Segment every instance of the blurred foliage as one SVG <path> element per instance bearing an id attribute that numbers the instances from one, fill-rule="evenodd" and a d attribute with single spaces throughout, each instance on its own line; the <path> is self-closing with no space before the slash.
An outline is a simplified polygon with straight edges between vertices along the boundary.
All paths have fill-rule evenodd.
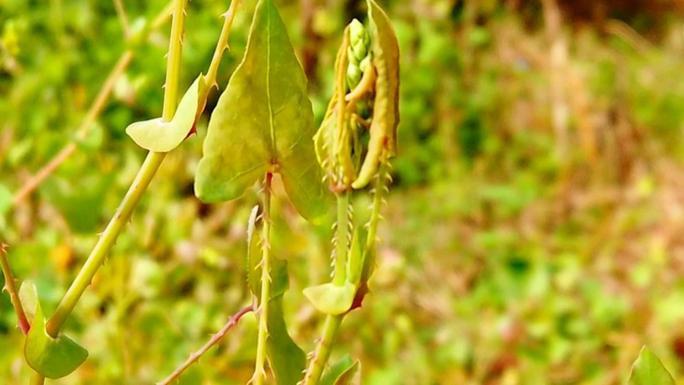
<path id="1" fill-rule="evenodd" d="M 579 12 L 564 13 L 557 33 L 545 23 L 547 15 L 541 3 L 522 7 L 516 1 L 397 0 L 384 2 L 395 24 L 402 51 L 401 119 L 394 185 L 380 232 L 383 242 L 371 296 L 344 321 L 338 354 L 346 351 L 361 362 L 363 384 L 623 384 L 642 345 L 648 343 L 676 377 L 684 371 L 684 274 L 684 221 L 683 169 L 684 83 L 679 81 L 684 62 L 684 29 L 678 13 L 658 10 L 656 27 L 648 7 L 606 13 L 600 20 L 577 19 Z M 135 58 L 88 138 L 78 143 L 78 151 L 28 200 L 9 210 L 9 196 L 74 136 L 74 132 L 111 67 L 128 45 L 111 1 L 48 1 L 4 0 L 0 5 L 0 209 L 0 238 L 10 245 L 9 256 L 17 277 L 35 280 L 46 311 L 52 311 L 125 191 L 145 154 L 123 132 L 129 122 L 160 116 L 168 24 L 134 47 Z M 206 129 L 203 121 L 197 134 L 167 158 L 150 189 L 66 327 L 71 335 L 91 352 L 85 366 L 56 384 L 149 384 L 163 378 L 249 299 L 240 265 L 246 251 L 245 232 L 254 191 L 233 203 L 205 206 L 192 197 L 192 182 Z M 290 264 L 292 289 L 284 298 L 294 340 L 311 349 L 321 321 L 300 293 L 303 287 L 324 281 L 328 274 L 329 230 L 307 225 L 284 198 L 275 202 L 274 250 Z M 332 66 L 341 28 L 362 10 L 359 0 L 280 1 L 281 10 L 309 77 L 316 118 L 320 122 L 332 87 Z M 181 384 L 242 384 L 251 373 L 256 335 L 255 317 L 247 315 L 236 329 L 183 377 Z M 182 80 L 186 87 L 209 63 L 227 2 L 193 0 L 188 11 Z M 0 377 L 8 384 L 25 383 L 28 374 L 21 358 L 21 340 L 7 295 L 0 296 Z M 223 87 L 243 50 L 253 1 L 244 1 L 218 81 Z M 151 19 L 166 5 L 163 0 L 124 1 L 130 23 Z M 553 110 L 567 111 L 566 134 L 559 136 Z M 555 42 L 564 42 L 565 54 L 553 59 Z"/>

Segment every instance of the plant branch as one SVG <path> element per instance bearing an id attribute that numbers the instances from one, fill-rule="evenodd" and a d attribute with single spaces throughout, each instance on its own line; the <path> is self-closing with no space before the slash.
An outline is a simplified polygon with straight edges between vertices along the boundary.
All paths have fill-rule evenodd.
<path id="1" fill-rule="evenodd" d="M 270 212 L 271 204 L 271 183 L 273 174 L 269 171 L 266 175 L 263 190 L 264 194 L 263 199 L 262 226 L 262 259 L 260 264 L 262 272 L 261 283 L 261 289 L 258 314 L 259 322 L 255 368 L 251 383 L 258 385 L 263 385 L 266 376 L 265 367 L 267 352 L 268 328 L 268 308 L 271 292 L 271 280 L 270 271 L 271 259 L 270 250 L 271 216 Z"/>
<path id="2" fill-rule="evenodd" d="M 179 378 L 185 370 L 198 360 L 205 353 L 213 346 L 217 344 L 227 333 L 230 330 L 234 327 L 245 314 L 254 311 L 254 305 L 250 305 L 243 308 L 233 315 L 230 318 L 226 324 L 215 334 L 210 338 L 211 339 L 197 351 L 191 354 L 183 364 L 176 369 L 167 377 L 156 385 L 168 385 Z"/>
<path id="3" fill-rule="evenodd" d="M 130 34 L 129 23 L 125 8 L 121 0 L 113 0 L 116 12 L 122 26 L 123 32 L 125 37 L 128 37 Z"/>
<path id="4" fill-rule="evenodd" d="M 7 257 L 6 251 L 7 245 L 5 244 L 0 244 L 0 267 L 1 267 L 5 282 L 4 290 L 8 292 L 18 320 L 18 325 L 23 334 L 27 334 L 30 328 L 29 322 L 27 318 L 17 290 L 12 272 Z"/>
<path id="5" fill-rule="evenodd" d="M 350 206 L 349 204 L 350 194 L 349 190 L 341 193 L 337 194 L 336 198 L 337 206 L 337 217 L 335 241 L 335 252 L 334 271 L 333 282 L 337 285 L 343 285 L 346 278 L 346 266 L 347 256 L 349 248 L 351 236 L 351 230 Z"/>
<path id="6" fill-rule="evenodd" d="M 175 6 L 173 12 L 169 44 L 169 49 L 167 57 L 166 77 L 164 87 L 164 95 L 162 117 L 163 121 L 171 121 L 175 113 L 177 106 L 179 94 L 179 84 L 181 65 L 184 27 L 185 19 L 185 7 L 187 0 L 175 0 Z"/>
<path id="7" fill-rule="evenodd" d="M 123 52 L 108 75 L 76 131 L 75 137 L 76 141 L 72 141 L 61 150 L 33 176 L 29 178 L 15 194 L 11 206 L 15 206 L 25 199 L 49 176 L 65 161 L 77 150 L 77 142 L 84 139 L 93 127 L 96 120 L 106 105 L 110 97 L 117 80 L 129 66 L 134 54 L 132 50 L 129 49 Z M 162 26 L 170 17 L 170 9 L 168 5 L 155 18 L 151 25 L 151 30 L 154 30 Z"/>
<path id="8" fill-rule="evenodd" d="M 344 284 L 346 277 L 346 263 L 348 252 L 350 246 L 351 228 L 352 223 L 351 218 L 349 201 L 351 192 L 347 191 L 337 195 L 337 214 L 335 256 L 335 261 L 333 282 L 338 285 Z M 316 385 L 319 381 L 330 355 L 332 346 L 335 340 L 338 330 L 344 315 L 327 315 L 326 317 L 322 335 L 311 358 L 303 380 L 303 385 Z"/>
<path id="9" fill-rule="evenodd" d="M 325 322 L 322 335 L 317 345 L 308 367 L 302 384 L 305 385 L 316 385 L 319 381 L 330 355 L 335 338 L 343 317 L 343 315 L 328 315 L 325 320 Z"/>
<path id="10" fill-rule="evenodd" d="M 378 225 L 382 218 L 381 210 L 385 202 L 385 195 L 388 191 L 391 180 L 390 169 L 391 167 L 388 161 L 383 159 L 373 182 L 373 199 L 370 218 L 367 224 L 368 229 L 365 247 L 365 254 L 368 260 L 364 262 L 364 268 L 361 277 L 361 282 L 367 282 L 375 264 L 376 255 L 375 251 L 377 240 L 377 231 Z"/>
<path id="11" fill-rule="evenodd" d="M 224 15 L 224 21 L 210 65 L 205 78 L 209 86 L 217 86 L 216 81 L 217 74 L 222 58 L 224 51 L 229 48 L 228 39 L 236 12 L 240 2 L 240 0 L 232 0 L 229 8 Z"/>
<path id="12" fill-rule="evenodd" d="M 165 153 L 149 152 L 139 171 L 117 210 L 97 242 L 80 271 L 60 302 L 54 314 L 48 321 L 46 327 L 47 333 L 54 337 L 58 335 L 61 328 L 106 257 L 121 231 L 165 157 Z M 180 72 L 183 27 L 185 15 L 185 5 L 187 0 L 176 0 L 174 9 L 167 65 L 167 73 L 164 100 L 163 119 L 171 120 L 175 112 L 178 95 L 178 83 Z"/>

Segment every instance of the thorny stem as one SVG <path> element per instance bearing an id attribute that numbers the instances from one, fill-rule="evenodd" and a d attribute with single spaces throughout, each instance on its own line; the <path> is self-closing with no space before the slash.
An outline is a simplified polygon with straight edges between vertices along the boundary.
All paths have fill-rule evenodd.
<path id="1" fill-rule="evenodd" d="M 116 82 L 121 75 L 127 68 L 133 57 L 133 52 L 131 49 L 124 51 L 110 72 L 78 128 L 75 135 L 76 141 L 68 144 L 61 150 L 20 188 L 13 197 L 12 206 L 15 206 L 25 199 L 50 175 L 77 150 L 77 142 L 83 140 L 94 126 L 95 121 L 102 111 L 108 101 Z M 154 30 L 162 26 L 168 19 L 171 13 L 169 5 L 156 16 L 151 25 L 151 30 Z"/>
<path id="2" fill-rule="evenodd" d="M 163 380 L 157 383 L 157 385 L 168 385 L 179 378 L 185 370 L 198 360 L 205 353 L 213 346 L 217 344 L 227 333 L 230 330 L 235 326 L 244 315 L 254 310 L 254 305 L 250 305 L 243 308 L 230 317 L 229 321 L 215 334 L 197 351 L 189 356 L 185 362 L 171 373 L 170 375 Z"/>
<path id="3" fill-rule="evenodd" d="M 384 203 L 384 195 L 391 180 L 387 161 L 383 163 L 374 180 L 372 210 L 368 224 L 368 231 L 365 248 L 367 257 L 371 259 L 365 262 L 361 282 L 366 281 L 375 262 L 375 248 L 378 223 L 382 219 L 381 210 Z M 320 378 L 331 353 L 331 348 L 345 314 L 340 315 L 327 315 L 322 335 L 305 375 L 303 385 L 316 385 Z M 348 192 L 346 197 L 338 195 L 337 242 L 334 283 L 338 276 L 343 274 L 339 270 L 344 270 L 346 264 L 340 264 L 339 254 L 341 249 L 346 257 L 349 244 L 339 245 L 349 238 L 349 232 L 339 230 L 343 228 L 348 228 L 350 218 L 343 207 L 348 205 Z"/>
<path id="4" fill-rule="evenodd" d="M 0 244 L 0 266 L 4 275 L 5 285 L 4 289 L 8 292 L 18 320 L 18 325 L 23 334 L 27 334 L 30 328 L 30 325 L 23 308 L 15 283 L 6 253 L 6 244 Z"/>
<path id="5" fill-rule="evenodd" d="M 104 260 L 143 194 L 165 157 L 165 153 L 149 152 L 146 158 L 115 214 L 101 235 L 82 268 L 60 302 L 54 314 L 48 321 L 46 327 L 47 333 L 54 337 L 58 335 L 61 328 Z M 178 95 L 178 81 L 180 73 L 182 46 L 182 39 L 186 0 L 176 0 L 174 9 L 167 65 L 167 73 L 164 98 L 164 105 L 162 117 L 165 120 L 171 120 L 175 112 Z"/>
<path id="6" fill-rule="evenodd" d="M 334 271 L 333 282 L 337 285 L 343 285 L 346 278 L 346 263 L 351 235 L 350 229 L 352 224 L 350 219 L 349 210 L 350 210 L 349 201 L 350 192 L 346 191 L 341 193 L 337 194 L 337 216 L 335 240 L 335 250 Z"/>
<path id="7" fill-rule="evenodd" d="M 337 214 L 335 254 L 333 283 L 340 285 L 344 284 L 346 277 L 346 263 L 348 252 L 350 245 L 351 231 L 351 224 L 349 198 L 351 193 L 349 191 L 337 194 Z M 327 315 L 325 321 L 323 331 L 310 362 L 303 381 L 303 385 L 317 385 L 328 360 L 330 355 L 332 347 L 344 315 Z"/>
<path id="8" fill-rule="evenodd" d="M 210 65 L 205 78 L 209 86 L 216 85 L 216 78 L 219 67 L 224 51 L 229 48 L 228 39 L 237 8 L 241 0 L 232 0 L 229 9 L 224 15 L 224 22 Z"/>
<path id="9" fill-rule="evenodd" d="M 311 359 L 309 366 L 306 371 L 305 377 L 303 381 L 303 385 L 316 385 L 319 381 L 330 355 L 332 346 L 336 337 L 337 332 L 342 321 L 343 315 L 328 315 L 325 320 L 325 322 L 322 335 L 318 343 L 315 351 Z"/>
<path id="10" fill-rule="evenodd" d="M 378 224 L 382 218 L 381 210 L 385 202 L 384 197 L 388 190 L 388 186 L 391 181 L 390 170 L 390 165 L 388 161 L 383 161 L 373 182 L 373 199 L 370 218 L 367 224 L 368 230 L 365 247 L 367 261 L 364 262 L 364 269 L 361 276 L 361 281 L 366 283 L 375 264 L 376 253 L 375 250 L 377 239 L 377 230 Z"/>
<path id="11" fill-rule="evenodd" d="M 99 268 L 131 214 L 165 157 L 166 153 L 149 152 L 136 177 L 112 219 L 101 235 L 83 267 L 60 302 L 54 314 L 48 321 L 46 328 L 47 333 L 55 337 Z M 174 0 L 173 5 L 173 17 L 169 47 L 162 119 L 168 121 L 172 119 L 175 113 L 178 96 L 178 85 L 182 55 L 182 40 L 183 36 L 186 0 Z M 230 29 L 239 0 L 234 0 L 227 14 L 218 44 L 210 65 L 207 78 L 211 84 L 215 82 L 215 76 L 227 43 L 228 33 Z M 42 385 L 45 377 L 36 373 L 32 381 L 32 385 Z M 153 23 L 153 28 L 163 23 L 163 17 L 158 17 Z M 267 190 L 270 195 L 270 181 L 271 173 L 267 178 Z M 228 326 L 223 334 L 230 328 Z"/>
<path id="12" fill-rule="evenodd" d="M 268 326 L 268 312 L 271 288 L 271 278 L 270 274 L 271 264 L 270 246 L 271 220 L 270 212 L 271 200 L 271 184 L 273 173 L 267 172 L 263 189 L 264 194 L 263 199 L 262 226 L 262 259 L 260 264 L 262 272 L 261 283 L 261 289 L 258 314 L 259 322 L 255 368 L 251 383 L 255 385 L 263 385 L 266 376 L 265 369 L 265 365 L 267 354 Z"/>

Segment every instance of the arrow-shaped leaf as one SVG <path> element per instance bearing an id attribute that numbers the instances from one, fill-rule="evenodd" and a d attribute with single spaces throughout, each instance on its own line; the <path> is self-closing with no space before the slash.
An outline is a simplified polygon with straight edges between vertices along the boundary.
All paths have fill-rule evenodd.
<path id="1" fill-rule="evenodd" d="M 73 372 L 85 361 L 88 355 L 87 350 L 82 347 L 68 337 L 63 335 L 56 338 L 51 337 L 45 330 L 45 320 L 35 285 L 26 282 L 22 287 L 23 298 L 35 302 L 35 311 L 31 327 L 25 342 L 24 353 L 27 362 L 35 371 L 48 378 L 55 379 L 63 377 Z"/>
<path id="2" fill-rule="evenodd" d="M 321 182 L 321 173 L 317 165 L 313 149 L 312 137 L 314 132 L 312 108 L 306 93 L 306 77 L 296 57 L 283 22 L 271 0 L 260 0 L 255 11 L 245 54 L 240 64 L 233 74 L 211 117 L 203 149 L 204 156 L 199 163 L 195 181 L 195 193 L 202 201 L 215 202 L 235 199 L 269 171 L 281 174 L 287 194 L 301 215 L 309 219 L 315 218 L 324 212 L 326 195 Z"/>

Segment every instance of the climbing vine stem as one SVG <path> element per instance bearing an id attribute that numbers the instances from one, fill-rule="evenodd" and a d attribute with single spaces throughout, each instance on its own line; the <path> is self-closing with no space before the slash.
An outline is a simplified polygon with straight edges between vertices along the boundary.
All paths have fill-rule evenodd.
<path id="1" fill-rule="evenodd" d="M 346 191 L 336 194 L 337 208 L 337 216 L 334 254 L 335 252 L 333 282 L 337 285 L 343 285 L 346 278 L 346 264 L 351 237 L 352 219 L 350 201 L 351 192 Z M 342 321 L 343 315 L 327 315 L 324 323 L 323 332 L 312 356 L 303 381 L 303 385 L 317 385 L 330 355 L 332 345 L 334 342 L 340 325 Z"/>
<path id="2" fill-rule="evenodd" d="M 5 244 L 0 243 L 0 266 L 4 276 L 5 284 L 3 289 L 7 291 L 10 297 L 11 302 L 14 308 L 18 321 L 18 325 L 23 334 L 27 334 L 29 330 L 30 326 L 29 322 L 24 311 L 23 306 L 19 297 L 13 275 L 7 257 Z"/>
<path id="3" fill-rule="evenodd" d="M 256 385 L 263 385 L 265 378 L 265 364 L 267 355 L 268 327 L 268 304 L 270 299 L 271 289 L 271 246 L 270 242 L 271 224 L 271 185 L 273 174 L 268 172 L 265 178 L 263 189 L 262 228 L 262 257 L 260 265 L 262 274 L 261 277 L 261 290 L 260 294 L 258 316 L 259 320 L 257 344 L 257 351 L 255 363 L 255 368 L 252 380 L 252 383 Z"/>

